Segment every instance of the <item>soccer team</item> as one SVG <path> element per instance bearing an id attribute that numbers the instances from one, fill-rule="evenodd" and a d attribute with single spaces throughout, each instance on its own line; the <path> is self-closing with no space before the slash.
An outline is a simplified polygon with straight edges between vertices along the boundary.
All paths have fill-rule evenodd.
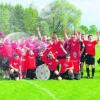
<path id="1" fill-rule="evenodd" d="M 4 39 L 0 44 L 0 70 L 3 75 L 4 78 L 6 78 L 18 80 L 23 78 L 32 79 L 36 79 L 36 75 L 35 71 L 37 67 L 43 64 L 47 65 L 50 71 L 50 79 L 59 79 L 57 80 L 68 79 L 72 80 L 74 79 L 78 80 L 82 78 L 84 74 L 83 71 L 84 67 L 84 63 L 86 67 L 87 78 L 94 78 L 95 70 L 95 54 L 96 44 L 98 44 L 99 40 L 99 32 L 97 32 L 97 39 L 95 40 L 93 40 L 93 36 L 91 35 L 86 36 L 83 34 L 78 33 L 80 32 L 74 32 L 72 35 L 68 36 L 67 37 L 66 30 L 64 30 L 64 32 L 65 38 L 63 39 L 58 38 L 56 34 L 56 32 L 54 32 L 52 37 L 50 38 L 49 38 L 46 36 L 41 36 L 41 34 L 39 28 L 36 30 L 38 31 L 39 39 L 40 39 L 38 44 L 36 39 L 30 37 L 26 39 L 22 39 L 21 42 L 17 41 L 13 41 L 8 39 L 4 41 Z M 92 74 L 90 75 L 89 65 L 90 66 L 92 67 Z M 41 48 L 44 44 L 45 46 Z M 87 36 L 87 40 L 86 38 Z"/>

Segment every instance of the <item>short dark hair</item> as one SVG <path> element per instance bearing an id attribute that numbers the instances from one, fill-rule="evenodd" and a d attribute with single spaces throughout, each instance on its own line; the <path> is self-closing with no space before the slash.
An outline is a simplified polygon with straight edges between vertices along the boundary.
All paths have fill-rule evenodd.
<path id="1" fill-rule="evenodd" d="M 82 33 L 81 35 L 86 35 Z"/>
<path id="2" fill-rule="evenodd" d="M 12 55 L 15 57 L 20 56 L 17 54 Z"/>
<path id="3" fill-rule="evenodd" d="M 69 53 L 65 55 L 65 58 L 70 57 L 70 54 Z"/>
<path id="4" fill-rule="evenodd" d="M 55 31 L 52 32 L 55 34 L 57 34 L 57 32 Z"/>
<path id="5" fill-rule="evenodd" d="M 92 35 L 88 35 L 88 39 L 90 36 L 94 36 Z"/>

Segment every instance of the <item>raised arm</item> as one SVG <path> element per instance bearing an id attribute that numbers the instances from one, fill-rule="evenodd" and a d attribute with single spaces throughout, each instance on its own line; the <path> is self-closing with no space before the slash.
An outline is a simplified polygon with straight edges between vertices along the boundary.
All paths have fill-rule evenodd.
<path id="1" fill-rule="evenodd" d="M 39 38 L 42 39 L 42 36 L 39 28 L 38 26 L 37 30 Z"/>
<path id="2" fill-rule="evenodd" d="M 97 42 L 99 42 L 99 32 L 97 32 Z"/>
<path id="3" fill-rule="evenodd" d="M 62 44 L 60 46 L 65 54 L 67 54 L 67 52 L 64 48 Z"/>
<path id="4" fill-rule="evenodd" d="M 66 28 L 64 28 L 64 36 L 67 40 L 68 39 L 67 32 Z"/>

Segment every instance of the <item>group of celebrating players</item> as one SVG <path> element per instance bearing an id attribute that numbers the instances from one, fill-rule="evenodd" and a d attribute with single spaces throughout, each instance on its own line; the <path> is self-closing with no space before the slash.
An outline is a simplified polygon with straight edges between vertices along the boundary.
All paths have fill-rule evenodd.
<path id="1" fill-rule="evenodd" d="M 36 45 L 36 41 L 38 41 L 34 38 L 30 37 L 26 39 L 22 39 L 21 42 L 17 41 L 12 41 L 8 39 L 4 40 L 0 43 L 0 69 L 3 74 L 3 78 L 8 77 L 9 79 L 13 79 L 17 80 L 25 78 L 30 79 L 36 79 L 36 69 L 41 65 L 48 65 L 46 66 L 50 71 L 50 79 L 59 79 L 57 80 L 68 79 L 72 80 L 74 79 L 78 80 L 83 77 L 83 71 L 84 67 L 84 63 L 86 67 L 87 78 L 94 78 L 95 70 L 95 51 L 96 45 L 99 41 L 99 32 L 97 32 L 97 38 L 98 39 L 94 40 L 92 35 L 85 36 L 84 34 L 80 34 L 79 32 L 73 32 L 75 33 L 67 37 L 66 30 L 64 30 L 64 35 L 65 35 L 64 39 L 61 39 L 57 37 L 56 32 L 54 32 L 52 38 L 47 38 L 49 37 L 45 36 L 42 37 L 40 32 L 39 28 L 38 28 L 39 42 L 41 43 Z M 89 66 L 93 67 L 92 68 L 92 74 L 90 77 L 90 73 Z M 42 45 L 46 45 L 45 46 L 41 48 Z"/>

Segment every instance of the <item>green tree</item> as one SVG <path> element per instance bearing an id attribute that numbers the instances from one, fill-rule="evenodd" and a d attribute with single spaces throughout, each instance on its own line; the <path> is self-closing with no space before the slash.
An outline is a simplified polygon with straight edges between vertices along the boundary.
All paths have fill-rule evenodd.
<path id="1" fill-rule="evenodd" d="M 10 28 L 9 26 L 9 22 L 10 14 L 9 16 L 10 10 L 9 9 L 10 5 L 4 4 L 6 5 L 1 4 L 0 7 L 0 31 L 7 33 L 9 33 Z"/>
<path id="2" fill-rule="evenodd" d="M 11 12 L 10 13 L 11 15 L 9 20 L 10 24 L 11 32 L 19 32 L 17 31 L 21 32 L 19 31 L 24 31 L 24 22 L 23 24 L 24 17 L 23 19 L 24 13 L 24 9 L 21 5 L 17 5 L 11 9 L 10 10 Z"/>
<path id="3" fill-rule="evenodd" d="M 59 35 L 63 36 L 63 30 L 66 26 L 67 30 L 67 32 L 72 32 L 72 31 L 75 27 L 76 29 L 79 24 L 80 24 L 81 14 L 80 10 L 76 8 L 73 4 L 71 4 L 65 0 L 57 0 L 45 7 L 46 9 L 43 10 L 41 14 L 41 17 L 43 21 L 46 21 L 49 27 L 49 32 L 53 33 L 51 32 L 56 31 Z"/>
<path id="4" fill-rule="evenodd" d="M 85 34 L 89 34 L 88 33 L 89 30 L 87 26 L 83 25 L 82 25 L 78 27 L 78 32 Z"/>
<path id="5" fill-rule="evenodd" d="M 25 32 L 29 33 L 33 33 L 36 29 L 39 23 L 38 20 L 39 22 L 38 12 L 35 8 L 29 7 L 30 8 L 25 8 L 24 13 L 24 17 L 23 15 L 24 20 L 24 24 Z"/>
<path id="6" fill-rule="evenodd" d="M 96 25 L 92 25 L 88 27 L 90 28 L 89 29 L 88 34 L 95 34 L 96 33 L 98 29 L 97 29 Z"/>

